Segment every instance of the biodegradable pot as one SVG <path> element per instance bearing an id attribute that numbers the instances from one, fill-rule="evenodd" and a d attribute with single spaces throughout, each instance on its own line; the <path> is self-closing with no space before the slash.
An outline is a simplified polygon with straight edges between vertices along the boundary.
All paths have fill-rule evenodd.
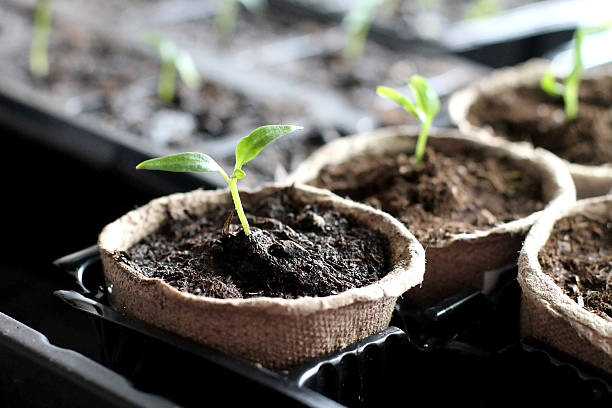
<path id="1" fill-rule="evenodd" d="M 342 199 L 326 191 L 307 186 L 291 186 L 270 185 L 259 189 L 240 192 L 247 209 L 249 201 L 272 194 L 286 188 L 294 199 L 305 204 L 320 203 L 355 219 L 363 225 L 386 236 L 390 243 L 390 268 L 387 274 L 376 283 L 330 296 L 289 299 L 262 297 L 246 299 L 221 299 L 198 296 L 179 291 L 162 280 L 147 278 L 123 263 L 117 261 L 116 251 L 125 251 L 144 237 L 152 233 L 168 219 L 168 211 L 176 218 L 185 218 L 185 208 L 190 214 L 199 215 L 221 208 L 231 208 L 233 204 L 228 190 L 205 191 L 201 190 L 158 198 L 146 205 L 130 212 L 104 228 L 98 242 L 107 283 L 112 286 L 110 300 L 114 307 L 121 312 L 180 335 L 273 369 L 285 368 L 339 349 L 366 337 L 387 327 L 397 298 L 410 288 L 422 282 L 424 270 L 424 250 L 411 233 L 400 223 L 385 213 L 351 201 Z"/>
<path id="2" fill-rule="evenodd" d="M 542 216 L 529 232 L 520 254 L 518 280 L 522 288 L 521 305 L 521 334 L 544 342 L 563 352 L 612 374 L 612 319 L 602 317 L 585 309 L 564 293 L 551 277 L 544 273 L 538 259 L 538 254 L 547 241 L 556 222 L 563 217 L 579 214 L 612 221 L 612 195 L 580 200 L 570 207 L 561 207 Z"/>
<path id="3" fill-rule="evenodd" d="M 426 274 L 421 287 L 410 291 L 407 296 L 423 306 L 431 305 L 450 295 L 469 288 L 484 289 L 486 273 L 515 263 L 523 240 L 530 227 L 541 213 L 537 212 L 524 218 L 501 224 L 492 228 L 471 233 L 457 234 L 439 244 L 426 246 Z M 489 143 L 465 136 L 455 129 L 433 129 L 429 135 L 428 145 L 439 151 L 449 154 L 465 149 L 484 150 L 493 157 L 509 157 L 516 160 L 517 166 L 541 178 L 542 196 L 547 206 L 555 204 L 568 204 L 575 201 L 575 189 L 570 175 L 562 160 L 542 149 L 534 149 L 523 146 L 513 146 L 493 140 Z M 355 156 L 362 154 L 384 155 L 405 152 L 413 153 L 419 128 L 409 126 L 384 128 L 371 132 L 342 138 L 326 145 L 316 151 L 290 176 L 290 180 L 300 183 L 312 183 L 325 165 L 336 165 L 348 162 Z"/>
<path id="4" fill-rule="evenodd" d="M 534 59 L 512 67 L 497 70 L 488 77 L 452 94 L 449 100 L 449 112 L 451 119 L 464 133 L 485 139 L 492 138 L 497 138 L 508 143 L 513 143 L 506 139 L 496 135 L 490 127 L 481 127 L 469 122 L 468 117 L 470 109 L 481 95 L 494 95 L 519 86 L 538 86 L 542 76 L 550 66 L 550 61 L 539 59 Z M 575 183 L 578 197 L 583 198 L 608 194 L 612 189 L 612 163 L 596 166 L 566 162 Z M 591 73 L 586 73 L 585 78 L 594 78 L 604 75 L 611 75 L 607 70 L 596 70 Z"/>

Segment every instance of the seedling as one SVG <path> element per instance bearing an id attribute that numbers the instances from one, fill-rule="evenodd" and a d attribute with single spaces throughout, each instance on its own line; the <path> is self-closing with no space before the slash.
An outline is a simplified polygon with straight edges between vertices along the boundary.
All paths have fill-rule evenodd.
<path id="1" fill-rule="evenodd" d="M 255 13 L 259 13 L 267 7 L 267 0 L 217 0 L 219 9 L 218 10 L 215 17 L 215 25 L 218 31 L 224 35 L 230 35 L 234 30 L 239 10 L 241 5 L 245 7 L 250 12 Z"/>
<path id="2" fill-rule="evenodd" d="M 190 54 L 186 51 L 180 49 L 171 41 L 156 33 L 149 32 L 144 35 L 143 40 L 150 46 L 158 52 L 162 64 L 158 80 L 157 93 L 160 100 L 166 103 L 173 101 L 175 96 L 175 85 L 177 71 L 184 83 L 191 89 L 197 89 L 201 86 L 202 80 L 200 75 Z"/>
<path id="3" fill-rule="evenodd" d="M 174 172 L 218 172 L 229 186 L 234 205 L 245 234 L 250 235 L 250 228 L 243 210 L 237 186 L 237 181 L 246 175 L 242 168 L 245 164 L 254 158 L 269 144 L 281 137 L 293 131 L 302 129 L 302 126 L 282 125 L 268 125 L 257 128 L 247 136 L 241 139 L 235 150 L 235 167 L 230 177 L 208 154 L 196 152 L 185 152 L 147 160 L 137 165 L 136 169 L 155 170 L 160 170 Z"/>
<path id="4" fill-rule="evenodd" d="M 47 0 L 39 0 L 36 4 L 34 12 L 34 27 L 30 50 L 29 63 L 29 68 L 32 75 L 39 78 L 43 78 L 47 77 L 49 72 L 48 53 L 48 46 L 51 27 L 51 10 Z"/>
<path id="5" fill-rule="evenodd" d="M 399 104 L 407 111 L 415 116 L 420 121 L 421 126 L 415 150 L 415 165 L 420 166 L 424 157 L 428 134 L 434 119 L 439 111 L 440 105 L 439 97 L 435 91 L 424 78 L 418 75 L 413 75 L 408 82 L 414 96 L 415 103 L 395 89 L 384 86 L 377 86 L 377 95 L 391 99 Z"/>
<path id="6" fill-rule="evenodd" d="M 348 11 L 344 18 L 343 23 L 346 35 L 346 43 L 343 52 L 343 57 L 345 61 L 354 61 L 360 58 L 363 54 L 366 40 L 372 23 L 376 16 L 377 10 L 384 0 L 356 0 L 353 5 Z"/>
<path id="7" fill-rule="evenodd" d="M 603 25 L 594 27 L 579 28 L 575 31 L 574 36 L 573 61 L 572 68 L 568 76 L 564 78 L 562 83 L 558 82 L 549 68 L 542 77 L 540 83 L 541 89 L 552 96 L 559 96 L 563 98 L 566 118 L 570 122 L 577 118 L 579 109 L 578 102 L 578 91 L 582 79 L 583 65 L 582 48 L 584 37 L 601 32 L 612 28 L 612 21 Z"/>

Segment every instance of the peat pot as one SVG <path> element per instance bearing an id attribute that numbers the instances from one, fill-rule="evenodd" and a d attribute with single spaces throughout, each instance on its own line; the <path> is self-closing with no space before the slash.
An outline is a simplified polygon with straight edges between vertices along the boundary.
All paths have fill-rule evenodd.
<path id="1" fill-rule="evenodd" d="M 449 101 L 449 113 L 453 122 L 465 133 L 487 139 L 492 137 L 515 142 L 524 142 L 548 149 L 566 161 L 575 183 L 578 197 L 583 198 L 608 194 L 612 189 L 612 107 L 612 76 L 607 69 L 587 71 L 581 85 L 579 95 L 580 100 L 578 118 L 570 122 L 565 120 L 562 98 L 549 96 L 539 88 L 540 79 L 549 67 L 551 62 L 535 59 L 519 65 L 494 71 L 491 75 L 453 94 Z"/>
<path id="2" fill-rule="evenodd" d="M 521 305 L 521 334 L 526 337 L 534 338 L 551 346 L 572 357 L 605 371 L 608 375 L 612 374 L 612 321 L 610 305 L 612 266 L 612 195 L 577 201 L 573 206 L 560 208 L 543 215 L 529 232 L 520 255 L 518 280 L 522 288 Z"/>
<path id="3" fill-rule="evenodd" d="M 214 348 L 273 369 L 286 368 L 339 349 L 386 328 L 398 297 L 422 281 L 424 270 L 424 250 L 411 233 L 400 223 L 385 213 L 309 186 L 290 186 L 269 185 L 259 189 L 240 192 L 247 215 L 250 208 L 275 195 L 281 195 L 296 205 L 298 216 L 311 213 L 313 206 L 333 211 L 371 232 L 387 243 L 387 265 L 380 279 L 361 287 L 354 287 L 336 294 L 289 298 L 260 296 L 220 299 L 181 291 L 157 277 L 146 277 L 124 258 L 126 251 L 149 235 L 162 228 L 166 228 L 170 219 L 179 221 L 224 210 L 228 216 L 234 207 L 228 190 L 205 191 L 201 190 L 161 197 L 127 214 L 104 228 L 98 241 L 111 303 L 120 312 Z M 280 239 L 266 248 L 271 251 L 274 244 L 281 257 L 292 251 L 303 251 L 302 247 L 289 239 Z M 223 218 L 214 221 L 227 238 Z M 314 216 L 314 226 L 325 222 L 322 217 Z M 282 225 L 279 221 L 267 219 L 263 221 L 275 226 Z M 254 278 L 268 271 L 255 270 Z M 244 252 L 245 257 L 253 256 L 248 248 Z M 239 229 L 236 235 L 244 235 Z"/>
<path id="4" fill-rule="evenodd" d="M 406 295 L 423 306 L 430 306 L 449 296 L 464 290 L 479 289 L 486 291 L 498 271 L 510 265 L 515 265 L 522 242 L 529 228 L 546 208 L 555 205 L 572 203 L 575 199 L 575 189 L 569 172 L 561 160 L 545 150 L 511 145 L 493 139 L 488 142 L 465 136 L 456 129 L 434 129 L 429 136 L 427 157 L 435 155 L 442 164 L 449 162 L 444 171 L 450 171 L 447 176 L 425 191 L 415 190 L 415 185 L 425 184 L 436 177 L 437 168 L 425 167 L 420 174 L 409 168 L 419 128 L 405 126 L 385 128 L 336 140 L 314 152 L 290 177 L 293 181 L 327 188 L 339 194 L 356 199 L 373 194 L 365 201 L 389 212 L 407 225 L 426 249 L 426 274 L 422 285 Z M 538 197 L 537 203 L 530 199 L 512 204 L 517 216 L 497 215 L 480 200 L 484 197 L 494 199 L 497 206 L 512 202 L 520 186 L 513 186 L 501 196 L 497 198 L 497 185 L 517 177 L 529 184 L 529 193 Z M 461 207 L 466 212 L 452 215 L 445 219 L 441 213 Z M 407 206 L 398 209 L 393 203 L 406 197 L 411 201 Z M 474 187 L 465 184 L 471 179 L 484 179 Z M 391 194 L 399 185 L 403 189 L 395 195 Z M 352 172 L 357 175 L 348 181 L 346 175 Z M 364 155 L 370 157 L 371 162 L 364 165 Z M 480 162 L 490 167 L 478 170 Z M 413 214 L 422 214 L 421 219 L 414 219 Z M 475 177 L 471 173 L 473 168 L 479 171 Z M 469 187 L 471 195 L 462 197 Z M 390 182 L 387 173 L 394 173 Z M 388 160 L 396 161 L 389 166 Z"/>

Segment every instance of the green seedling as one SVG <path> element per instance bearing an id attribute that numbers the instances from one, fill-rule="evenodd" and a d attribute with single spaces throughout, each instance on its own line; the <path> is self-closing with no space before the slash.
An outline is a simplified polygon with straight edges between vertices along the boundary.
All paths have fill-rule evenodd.
<path id="1" fill-rule="evenodd" d="M 407 81 L 414 95 L 415 103 L 395 89 L 384 86 L 377 86 L 377 95 L 393 100 L 398 103 L 407 111 L 415 116 L 420 121 L 421 126 L 415 150 L 415 165 L 420 166 L 424 156 L 428 135 L 434 119 L 439 111 L 440 105 L 439 97 L 435 91 L 424 78 L 418 75 L 414 75 Z"/>
<path id="2" fill-rule="evenodd" d="M 202 80 L 200 75 L 190 54 L 184 50 L 178 49 L 176 45 L 171 41 L 156 33 L 146 33 L 143 37 L 144 42 L 157 51 L 162 64 L 158 80 L 157 93 L 160 100 L 166 103 L 173 102 L 175 95 L 175 85 L 177 71 L 184 83 L 191 89 L 197 89 L 201 86 Z"/>
<path id="3" fill-rule="evenodd" d="M 283 125 L 268 125 L 257 128 L 247 136 L 241 139 L 235 150 L 235 167 L 230 177 L 208 154 L 196 152 L 185 152 L 147 160 L 137 165 L 137 169 L 170 171 L 171 172 L 218 172 L 229 186 L 234 205 L 245 234 L 250 235 L 250 228 L 243 209 L 237 187 L 237 181 L 246 175 L 242 168 L 245 164 L 257 156 L 268 144 L 289 133 L 303 128 L 301 126 Z"/>
<path id="4" fill-rule="evenodd" d="M 48 53 L 48 47 L 51 28 L 51 10 L 47 0 L 39 0 L 36 4 L 34 12 L 34 27 L 30 50 L 29 61 L 29 68 L 32 75 L 39 78 L 43 78 L 47 77 L 49 72 Z"/>
<path id="5" fill-rule="evenodd" d="M 234 31 L 239 10 L 241 6 L 250 12 L 255 14 L 260 13 L 267 8 L 267 0 L 217 0 L 218 8 L 215 18 L 215 25 L 218 31 L 222 34 L 228 36 Z"/>
<path id="6" fill-rule="evenodd" d="M 357 60 L 363 55 L 365 44 L 371 25 L 375 18 L 378 10 L 384 0 L 355 0 L 354 4 L 348 11 L 343 20 L 346 37 L 346 43 L 343 52 L 343 56 L 344 60 L 349 62 Z"/>
<path id="7" fill-rule="evenodd" d="M 573 61 L 572 68 L 569 74 L 564 78 L 562 82 L 558 82 L 550 69 L 545 72 L 541 79 L 540 84 L 542 90 L 553 96 L 558 96 L 563 98 L 566 119 L 571 122 L 577 118 L 579 109 L 578 94 L 580 84 L 582 79 L 583 67 L 582 47 L 583 41 L 586 36 L 602 32 L 612 28 L 612 21 L 600 26 L 581 28 L 577 29 L 574 34 Z"/>

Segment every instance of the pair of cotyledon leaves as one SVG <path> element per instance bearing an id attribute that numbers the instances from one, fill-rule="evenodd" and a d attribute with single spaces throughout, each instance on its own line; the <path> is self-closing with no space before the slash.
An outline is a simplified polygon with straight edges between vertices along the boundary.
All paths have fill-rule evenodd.
<path id="1" fill-rule="evenodd" d="M 228 183 L 230 179 L 239 179 L 245 176 L 242 166 L 257 156 L 264 147 L 281 137 L 293 131 L 302 129 L 302 126 L 284 125 L 266 125 L 256 129 L 247 136 L 241 139 L 236 148 L 235 153 L 236 159 L 234 169 L 230 177 L 228 176 L 219 164 L 207 154 L 198 152 L 185 152 L 152 159 L 143 162 L 138 165 L 136 169 L 172 171 L 173 172 L 185 172 L 189 171 L 198 172 L 217 172 L 221 174 Z"/>
<path id="2" fill-rule="evenodd" d="M 418 75 L 414 75 L 407 81 L 414 95 L 415 101 L 414 103 L 408 98 L 395 89 L 384 86 L 377 87 L 377 94 L 393 100 L 399 104 L 406 110 L 414 115 L 422 123 L 431 123 L 439 111 L 440 107 L 439 97 L 435 91 L 424 78 Z"/>

